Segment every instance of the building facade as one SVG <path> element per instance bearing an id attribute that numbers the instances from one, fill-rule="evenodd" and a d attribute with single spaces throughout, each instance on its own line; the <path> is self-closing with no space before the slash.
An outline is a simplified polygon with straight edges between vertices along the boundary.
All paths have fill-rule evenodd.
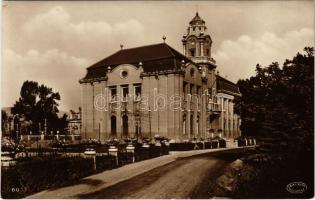
<path id="1" fill-rule="evenodd" d="M 181 141 L 196 138 L 208 138 L 218 134 L 222 137 L 233 138 L 240 134 L 239 129 L 240 121 L 233 111 L 233 99 L 241 94 L 235 84 L 219 76 L 216 72 L 217 66 L 215 61 L 211 56 L 212 39 L 208 33 L 204 21 L 197 15 L 190 21 L 187 31 L 182 40 L 183 48 L 183 55 L 165 43 L 156 44 L 129 49 L 123 49 L 88 67 L 86 76 L 79 81 L 82 89 L 82 124 L 81 137 L 86 138 L 94 138 L 102 141 L 112 138 L 151 138 L 157 135 L 164 136 L 177 141 Z"/>

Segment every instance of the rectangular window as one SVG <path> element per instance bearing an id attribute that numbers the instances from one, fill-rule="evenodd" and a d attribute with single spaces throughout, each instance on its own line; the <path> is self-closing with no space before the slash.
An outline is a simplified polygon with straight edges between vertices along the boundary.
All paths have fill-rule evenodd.
<path id="1" fill-rule="evenodd" d="M 135 96 L 140 96 L 141 94 L 141 85 L 136 85 L 134 86 Z"/>
<path id="2" fill-rule="evenodd" d="M 110 91 L 111 97 L 112 100 L 116 100 L 117 96 L 117 89 L 115 85 L 114 87 L 110 87 Z"/>
<path id="3" fill-rule="evenodd" d="M 134 100 L 141 100 L 141 93 L 142 87 L 141 89 L 141 84 L 136 84 L 138 85 L 134 85 Z"/>
<path id="4" fill-rule="evenodd" d="M 192 83 L 190 86 L 190 94 L 193 94 L 193 89 L 194 85 Z"/>
<path id="5" fill-rule="evenodd" d="M 185 96 L 187 96 L 186 91 L 187 85 L 187 81 L 186 83 L 184 80 L 183 85 L 182 91 L 183 89 L 182 93 L 183 92 L 184 99 L 185 101 L 187 97 Z"/>
<path id="6" fill-rule="evenodd" d="M 123 98 L 127 98 L 129 94 L 129 89 L 127 84 L 126 86 L 122 86 L 122 90 Z"/>
<path id="7" fill-rule="evenodd" d="M 201 87 L 199 86 L 197 86 L 197 95 L 200 95 L 200 91 Z"/>

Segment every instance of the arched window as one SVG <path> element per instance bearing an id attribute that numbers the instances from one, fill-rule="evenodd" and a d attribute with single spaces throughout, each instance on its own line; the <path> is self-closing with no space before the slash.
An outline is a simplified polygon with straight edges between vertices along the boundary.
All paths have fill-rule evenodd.
<path id="1" fill-rule="evenodd" d="M 116 136 L 117 132 L 116 122 L 117 124 L 116 116 L 112 115 L 114 116 L 111 116 L 111 134 L 112 136 Z"/>
<path id="2" fill-rule="evenodd" d="M 190 56 L 194 57 L 195 55 L 195 48 L 190 48 L 189 50 Z"/>
<path id="3" fill-rule="evenodd" d="M 189 39 L 187 44 L 188 52 L 188 56 L 194 57 L 195 55 L 196 57 L 196 40 L 194 38 L 190 38 L 192 39 Z"/>
<path id="4" fill-rule="evenodd" d="M 190 135 L 193 136 L 194 136 L 194 132 L 192 131 L 194 130 L 193 127 L 194 122 L 193 115 L 191 115 L 190 118 Z"/>
<path id="5" fill-rule="evenodd" d="M 186 133 L 186 114 L 184 114 L 183 117 L 183 127 L 182 125 L 183 131 L 184 136 Z"/>
<path id="6" fill-rule="evenodd" d="M 204 52 L 205 56 L 211 57 L 211 41 L 208 39 L 207 39 L 204 44 Z"/>
<path id="7" fill-rule="evenodd" d="M 200 132 L 200 116 L 197 116 L 196 124 L 197 126 L 196 135 L 199 136 Z"/>
<path id="8" fill-rule="evenodd" d="M 124 136 L 128 136 L 128 116 L 127 115 L 123 115 L 122 118 L 123 133 Z"/>

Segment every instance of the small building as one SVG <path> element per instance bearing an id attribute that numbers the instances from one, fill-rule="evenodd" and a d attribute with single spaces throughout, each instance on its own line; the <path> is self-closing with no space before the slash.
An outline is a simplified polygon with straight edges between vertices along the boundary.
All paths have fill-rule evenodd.
<path id="1" fill-rule="evenodd" d="M 82 88 L 82 138 L 93 138 L 101 140 L 112 138 L 152 138 L 156 134 L 180 141 L 196 138 L 208 138 L 216 135 L 232 138 L 237 137 L 240 133 L 239 128 L 240 122 L 239 117 L 233 113 L 233 98 L 240 95 L 238 88 L 235 84 L 221 77 L 216 74 L 217 65 L 211 54 L 212 40 L 203 21 L 197 12 L 195 17 L 190 21 L 187 31 L 182 40 L 183 48 L 183 54 L 168 45 L 163 37 L 164 42 L 125 50 L 121 45 L 121 50 L 88 67 L 86 75 L 79 82 Z"/>
<path id="2" fill-rule="evenodd" d="M 78 112 L 71 110 L 70 111 L 69 115 L 67 119 L 68 123 L 68 129 L 70 134 L 73 135 L 80 135 L 81 133 L 81 109 L 80 107 Z"/>

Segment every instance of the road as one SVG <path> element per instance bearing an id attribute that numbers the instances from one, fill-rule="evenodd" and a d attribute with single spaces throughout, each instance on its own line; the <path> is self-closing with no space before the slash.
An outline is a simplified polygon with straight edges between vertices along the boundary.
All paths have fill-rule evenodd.
<path id="1" fill-rule="evenodd" d="M 217 177 L 221 175 L 226 165 L 233 161 L 240 153 L 234 153 L 241 150 L 228 150 L 230 151 L 211 152 L 207 152 L 200 154 L 182 155 L 186 153 L 179 153 L 176 155 L 171 155 L 150 160 L 137 163 L 117 169 L 108 171 L 101 174 L 94 175 L 81 180 L 73 186 L 48 190 L 28 197 L 29 198 L 70 198 L 74 199 L 78 198 L 83 199 L 87 198 L 90 199 L 106 198 L 115 199 L 148 199 L 157 198 L 162 199 L 179 198 L 183 199 L 192 198 L 209 198 L 208 192 L 211 185 Z M 122 181 L 113 182 L 116 176 L 125 177 Z M 144 167 L 149 170 L 143 171 Z M 153 168 L 153 165 L 158 166 Z"/>

